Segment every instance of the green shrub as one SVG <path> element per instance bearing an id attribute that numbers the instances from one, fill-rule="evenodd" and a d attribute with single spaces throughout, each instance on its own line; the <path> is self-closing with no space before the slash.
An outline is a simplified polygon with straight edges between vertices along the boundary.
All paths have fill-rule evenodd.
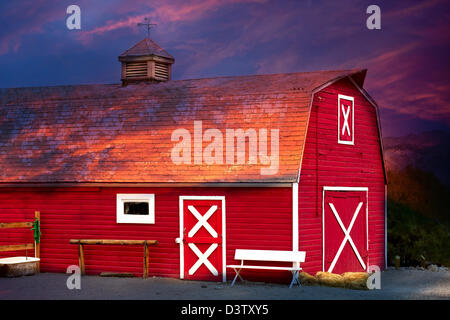
<path id="1" fill-rule="evenodd" d="M 401 263 L 403 266 L 416 265 L 420 264 L 420 257 L 423 255 L 428 262 L 449 266 L 450 264 L 450 251 L 448 227 L 431 218 L 426 217 L 406 205 L 388 198 L 388 248 L 388 263 L 393 264 L 395 255 L 401 256 Z"/>

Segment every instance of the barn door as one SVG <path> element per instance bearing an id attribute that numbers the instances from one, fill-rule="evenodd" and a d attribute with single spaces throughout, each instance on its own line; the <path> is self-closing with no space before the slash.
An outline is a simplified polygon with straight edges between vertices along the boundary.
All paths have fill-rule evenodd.
<path id="1" fill-rule="evenodd" d="M 180 247 L 181 262 L 180 267 L 180 277 L 185 279 L 198 280 L 225 281 L 225 211 L 225 201 L 224 197 L 181 197 L 180 200 Z"/>
<path id="2" fill-rule="evenodd" d="M 323 212 L 324 242 L 324 271 L 336 273 L 365 271 L 367 269 L 368 259 L 367 236 L 367 190 L 363 190 L 359 191 L 360 188 L 354 188 L 358 190 L 324 190 Z"/>

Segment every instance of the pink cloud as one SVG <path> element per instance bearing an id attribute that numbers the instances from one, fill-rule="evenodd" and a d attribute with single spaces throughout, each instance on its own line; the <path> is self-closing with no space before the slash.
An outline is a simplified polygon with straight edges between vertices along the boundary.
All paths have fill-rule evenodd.
<path id="1" fill-rule="evenodd" d="M 382 20 L 387 28 L 399 25 L 401 29 L 395 29 L 399 35 L 395 41 L 385 41 L 378 49 L 365 56 L 353 57 L 340 66 L 345 68 L 364 67 L 369 69 L 365 86 L 372 94 L 382 109 L 388 109 L 396 114 L 409 116 L 415 118 L 439 122 L 450 126 L 450 81 L 446 75 L 445 63 L 441 62 L 440 56 L 445 56 L 448 49 L 449 38 L 448 23 L 450 15 L 444 12 L 440 14 L 439 7 L 446 3 L 442 0 L 432 0 L 434 1 L 421 2 L 392 11 L 382 11 Z M 438 14 L 432 14 L 433 18 L 424 24 L 422 20 L 430 10 L 437 10 Z M 400 19 L 405 19 L 409 19 L 407 23 L 396 23 Z M 423 24 L 418 25 L 419 20 Z"/>
<path id="2" fill-rule="evenodd" d="M 450 125 L 450 93 L 449 95 L 450 84 L 447 78 L 439 74 L 432 74 L 432 72 L 427 72 L 427 67 L 432 68 L 429 64 L 428 57 L 422 52 L 423 44 L 416 43 L 408 44 L 366 61 L 365 65 L 369 68 L 368 78 L 366 84 L 367 89 L 374 93 L 376 99 L 382 108 L 390 109 L 398 113 L 413 116 L 417 118 L 445 123 Z"/>
<path id="3" fill-rule="evenodd" d="M 135 27 L 138 22 L 142 22 L 147 15 L 141 15 L 137 16 L 131 17 L 117 21 L 111 20 L 107 21 L 105 25 L 96 28 L 91 30 L 82 32 L 78 35 L 78 39 L 84 44 L 89 44 L 93 39 L 94 35 L 101 35 L 108 32 L 123 28 Z"/>
<path id="4" fill-rule="evenodd" d="M 80 33 L 79 37 L 82 42 L 87 43 L 96 35 L 101 35 L 108 32 L 123 28 L 136 28 L 137 23 L 143 21 L 147 16 L 152 21 L 156 21 L 161 25 L 165 25 L 178 22 L 194 21 L 200 19 L 205 16 L 210 12 L 218 10 L 222 7 L 236 3 L 258 3 L 265 2 L 265 0 L 232 0 L 228 1 L 214 0 L 207 0 L 205 1 L 173 1 L 169 2 L 165 1 L 156 1 L 151 3 L 152 7 L 147 8 L 148 12 L 144 14 L 134 15 L 124 18 L 116 20 L 109 20 L 103 25 L 95 28 L 91 30 Z M 148 4 L 148 2 L 139 2 L 127 3 L 127 12 L 131 11 L 129 7 L 140 7 L 144 4 Z M 124 8 L 122 5 L 120 8 Z"/>

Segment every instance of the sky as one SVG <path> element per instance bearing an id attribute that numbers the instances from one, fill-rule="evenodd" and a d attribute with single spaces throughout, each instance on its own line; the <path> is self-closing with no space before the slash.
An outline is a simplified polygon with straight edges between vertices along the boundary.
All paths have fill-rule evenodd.
<path id="1" fill-rule="evenodd" d="M 177 59 L 173 68 L 173 79 L 186 79 L 225 76 L 362 68 L 368 69 L 365 88 L 379 104 L 383 136 L 399 136 L 431 130 L 450 130 L 450 66 L 449 62 L 450 44 L 450 2 L 446 0 L 403 0 L 389 1 L 329 0 L 325 1 L 217 0 L 190 1 L 134 0 L 73 0 L 68 1 L 18 0 L 0 2 L 0 88 L 103 83 L 120 83 L 120 70 L 118 56 L 146 36 L 146 31 L 136 25 L 147 17 L 158 25 L 151 30 L 151 38 Z M 381 30 L 369 30 L 366 25 L 368 5 L 378 4 L 381 12 Z M 81 10 L 81 30 L 69 30 L 66 25 L 68 5 L 78 5 Z"/>

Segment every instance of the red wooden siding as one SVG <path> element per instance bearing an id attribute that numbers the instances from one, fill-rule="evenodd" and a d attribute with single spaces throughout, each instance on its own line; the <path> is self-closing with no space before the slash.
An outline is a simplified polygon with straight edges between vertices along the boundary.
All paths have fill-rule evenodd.
<path id="1" fill-rule="evenodd" d="M 304 265 L 306 271 L 311 272 L 322 271 L 322 259 L 323 255 L 322 240 L 322 194 L 324 186 L 368 187 L 368 205 L 369 265 L 376 265 L 384 269 L 384 180 L 380 144 L 375 109 L 353 85 L 350 81 L 345 79 L 337 82 L 316 93 L 313 100 L 302 163 L 299 187 L 299 249 L 307 252 L 306 261 Z M 337 106 L 338 94 L 354 97 L 354 145 L 338 144 L 337 129 Z"/>
<path id="2" fill-rule="evenodd" d="M 175 238 L 179 237 L 179 195 L 196 195 L 225 196 L 227 247 L 227 264 L 234 264 L 233 257 L 236 248 L 251 249 L 271 249 L 288 250 L 292 248 L 292 188 L 53 188 L 1 188 L 0 193 L 0 222 L 8 222 L 33 219 L 35 210 L 41 210 L 41 229 L 42 233 L 41 252 L 41 268 L 43 272 L 65 272 L 69 265 L 78 264 L 77 246 L 69 244 L 70 238 L 140 239 L 155 239 L 159 241 L 158 246 L 150 246 L 149 269 L 149 276 L 164 276 L 178 278 L 180 272 L 179 245 L 175 243 Z M 138 276 L 142 276 L 142 246 L 94 246 L 85 247 L 86 274 L 97 274 L 104 271 L 130 272 Z M 116 224 L 116 193 L 155 193 L 155 225 Z M 12 244 L 21 238 L 25 231 L 18 236 L 10 232 L 0 234 L 0 244 Z M 0 257 L 21 255 L 25 252 L 5 252 Z M 32 241 L 32 231 L 27 232 L 28 240 Z M 230 270 L 227 277 L 231 277 L 234 271 Z"/>

